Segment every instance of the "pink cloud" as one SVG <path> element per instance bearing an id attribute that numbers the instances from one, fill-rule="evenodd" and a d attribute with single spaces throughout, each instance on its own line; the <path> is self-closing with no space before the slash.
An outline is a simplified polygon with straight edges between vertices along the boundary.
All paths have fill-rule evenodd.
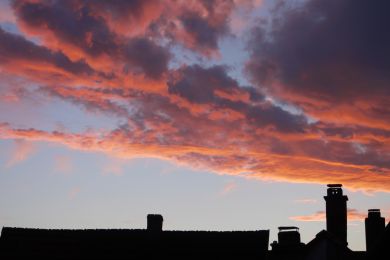
<path id="1" fill-rule="evenodd" d="M 107 175 L 122 176 L 123 174 L 123 168 L 125 161 L 125 159 L 110 157 L 108 163 L 105 164 L 102 171 L 102 174 L 106 176 Z"/>
<path id="2" fill-rule="evenodd" d="M 76 197 L 80 192 L 81 189 L 79 187 L 75 187 L 71 189 L 68 194 L 68 198 L 72 200 L 76 198 Z"/>
<path id="3" fill-rule="evenodd" d="M 298 199 L 293 201 L 296 203 L 309 204 L 314 204 L 318 202 L 316 199 Z"/>
<path id="4" fill-rule="evenodd" d="M 325 211 L 318 211 L 315 213 L 310 215 L 294 216 L 290 217 L 291 220 L 303 222 L 322 222 L 326 221 L 326 215 Z M 347 212 L 347 217 L 348 221 L 363 221 L 367 217 L 367 213 L 359 212 L 358 210 L 354 209 L 348 209 Z"/>
<path id="5" fill-rule="evenodd" d="M 229 181 L 231 182 L 226 183 L 223 188 L 221 192 L 220 193 L 221 196 L 224 196 L 232 192 L 237 189 L 237 185 L 236 182 L 233 181 Z"/>
<path id="6" fill-rule="evenodd" d="M 54 160 L 54 169 L 56 172 L 60 172 L 64 174 L 69 174 L 71 173 L 73 169 L 73 165 L 70 157 L 61 155 L 57 156 L 56 156 Z"/>
<path id="7" fill-rule="evenodd" d="M 172 46 L 185 46 L 192 54 L 213 58 L 219 53 L 218 42 L 232 32 L 232 26 L 247 26 L 231 18 L 238 9 L 256 7 L 260 2 L 238 1 L 140 1 L 134 4 L 126 1 L 14 1 L 13 9 L 18 17 L 18 25 L 24 34 L 20 36 L 0 29 L 0 69 L 5 73 L 29 83 L 22 89 L 27 89 L 34 85 L 35 98 L 61 99 L 87 111 L 107 114 L 121 124 L 108 125 L 102 130 L 68 132 L 66 127 L 52 131 L 26 124 L 25 128 L 0 123 L 0 139 L 21 139 L 28 142 L 37 140 L 62 144 L 73 149 L 105 153 L 123 158 L 152 157 L 209 170 L 216 173 L 242 176 L 255 179 L 304 183 L 342 183 L 349 189 L 390 192 L 390 127 L 387 119 L 390 112 L 386 105 L 388 86 L 379 87 L 376 97 L 364 95 L 349 95 L 359 79 L 367 74 L 348 66 L 351 73 L 342 74 L 331 60 L 340 56 L 323 54 L 326 59 L 307 60 L 300 71 L 294 64 L 306 61 L 298 57 L 294 46 L 306 46 L 307 37 L 285 37 L 291 32 L 288 27 L 272 31 L 278 35 L 274 45 L 263 42 L 265 49 L 257 47 L 268 37 L 262 37 L 262 30 L 255 34 L 248 69 L 254 77 L 255 87 L 246 87 L 230 76 L 228 68 L 223 65 L 205 66 L 201 63 L 181 66 L 173 69 L 168 66 L 175 56 Z M 348 99 L 348 103 L 338 102 L 324 92 L 328 91 L 328 79 L 336 80 L 335 91 Z M 293 113 L 281 105 L 273 103 L 265 93 L 272 93 L 282 102 L 293 102 L 302 113 Z M 10 160 L 9 166 L 21 161 L 31 153 L 31 149 L 21 147 Z M 293 77 L 290 85 L 283 84 L 276 77 L 278 67 L 293 70 L 285 72 L 285 78 Z M 119 164 L 108 164 L 102 173 L 121 175 L 123 167 Z M 23 91 L 14 91 L 12 95 L 0 97 L 4 100 L 24 102 Z M 312 30 L 302 30 L 297 16 L 285 16 L 299 33 Z M 67 171 L 70 167 L 66 159 L 58 159 L 56 163 L 59 170 Z M 313 81 L 325 85 L 306 84 L 311 75 L 327 80 Z M 329 62 L 323 71 L 310 63 L 319 61 Z M 369 84 L 358 89 L 369 92 L 377 84 Z M 345 86 L 337 85 L 347 76 L 353 80 Z M 383 82 L 375 79 L 382 70 L 371 72 L 374 82 Z M 300 15 L 311 17 L 319 12 L 305 12 Z M 321 45 L 320 37 L 313 37 L 312 41 Z M 317 122 L 309 122 L 307 114 L 315 118 Z M 326 49 L 316 47 L 314 54 Z M 40 38 L 38 45 L 32 37 Z M 265 91 L 264 86 L 269 86 L 269 92 Z M 283 39 L 291 39 L 296 45 Z M 266 78 L 273 84 L 266 84 Z M 261 52 L 272 49 L 270 53 Z M 275 67 L 274 60 L 280 65 Z"/>
<path id="8" fill-rule="evenodd" d="M 5 0 L 6 1 L 0 1 L 0 22 L 2 23 L 7 22 L 11 23 L 15 23 L 16 19 L 13 11 L 10 5 L 9 6 L 9 1 Z"/>
<path id="9" fill-rule="evenodd" d="M 14 147 L 13 147 L 8 160 L 6 163 L 6 167 L 11 167 L 20 163 L 28 159 L 35 151 L 36 150 L 32 142 L 27 140 L 20 139 L 16 139 L 14 142 Z"/>

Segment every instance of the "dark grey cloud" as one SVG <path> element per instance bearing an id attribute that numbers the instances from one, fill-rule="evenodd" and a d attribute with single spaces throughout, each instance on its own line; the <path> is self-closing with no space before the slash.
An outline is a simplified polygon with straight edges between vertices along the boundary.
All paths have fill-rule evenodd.
<path id="1" fill-rule="evenodd" d="M 180 18 L 185 30 L 194 37 L 195 43 L 195 47 L 203 49 L 218 50 L 218 41 L 222 36 L 226 35 L 229 31 L 227 23 L 222 23 L 215 25 L 210 24 L 210 21 L 206 18 L 201 17 L 200 14 L 193 12 L 188 12 L 181 16 Z"/>
<path id="2" fill-rule="evenodd" d="M 362 97 L 372 97 L 390 95 L 390 31 L 388 27 L 390 20 L 388 13 L 390 9 L 390 2 L 386 0 L 371 1 L 365 0 L 311 0 L 303 2 L 300 6 L 288 5 L 280 5 L 272 15 L 273 19 L 271 23 L 265 25 L 263 24 L 254 29 L 249 46 L 251 57 L 247 67 L 250 76 L 259 85 L 273 91 L 273 83 L 279 81 L 290 91 L 306 96 L 329 101 L 351 100 Z"/>
<path id="3" fill-rule="evenodd" d="M 83 0 L 86 4 L 95 10 L 99 12 L 105 12 L 109 13 L 112 19 L 119 19 L 126 18 L 130 16 L 135 18 L 139 18 L 143 14 L 145 6 L 149 4 L 153 4 L 159 1 L 154 0 L 147 0 L 149 1 L 141 0 L 117 0 L 113 1 L 99 0 Z"/>
<path id="4" fill-rule="evenodd" d="M 127 62 L 131 64 L 134 68 L 140 68 L 150 77 L 155 79 L 160 78 L 162 74 L 168 70 L 168 63 L 171 55 L 169 51 L 165 48 L 155 44 L 154 42 L 148 39 L 144 38 L 135 38 L 128 41 L 127 45 L 124 47 L 124 51 Z"/>
<path id="5" fill-rule="evenodd" d="M 238 82 L 227 75 L 227 68 L 223 66 L 214 66 L 207 68 L 202 67 L 199 65 L 194 65 L 183 68 L 176 73 L 168 83 L 168 87 L 169 93 L 178 95 L 188 100 L 193 103 L 204 104 L 208 104 L 218 109 L 228 108 L 239 112 L 245 115 L 248 123 L 256 127 L 263 127 L 272 126 L 277 130 L 283 132 L 303 132 L 307 124 L 307 120 L 301 115 L 295 115 L 288 112 L 279 107 L 274 105 L 265 99 L 262 95 L 252 88 L 239 86 Z M 242 101 L 234 101 L 220 96 L 216 94 L 216 90 L 220 90 L 233 96 L 239 93 L 247 93 L 250 100 L 260 102 L 260 104 L 252 104 Z"/>
<path id="6" fill-rule="evenodd" d="M 33 2 L 21 1 L 15 0 L 13 6 L 19 19 L 20 19 L 29 26 L 50 30 L 61 41 L 67 42 L 79 47 L 91 55 L 98 55 L 104 53 L 112 54 L 116 49 L 115 34 L 111 33 L 106 23 L 101 17 L 94 15 L 88 7 L 81 2 L 73 1 L 51 1 Z"/>
<path id="7" fill-rule="evenodd" d="M 226 72 L 226 67 L 222 66 L 214 66 L 207 68 L 205 68 L 199 65 L 194 65 L 183 68 L 179 72 L 179 79 L 172 77 L 168 84 L 168 89 L 170 93 L 179 95 L 195 103 L 209 103 L 214 102 L 217 98 L 214 91 L 218 89 L 230 91 L 234 89 L 238 89 L 238 82 L 228 76 Z"/>
<path id="8" fill-rule="evenodd" d="M 94 71 L 85 61 L 81 60 L 75 62 L 70 60 L 66 55 L 59 51 L 53 51 L 43 46 L 40 46 L 23 38 L 22 36 L 17 35 L 4 31 L 0 26 L 0 63 L 2 63 L 14 60 L 20 60 L 36 62 L 46 62 L 64 70 L 70 72 L 74 74 L 92 74 Z"/>
<path id="9" fill-rule="evenodd" d="M 43 35 L 48 31 L 52 33 L 58 39 L 60 43 L 70 44 L 76 46 L 86 53 L 92 56 L 98 56 L 104 54 L 108 55 L 112 58 L 124 61 L 127 65 L 125 69 L 144 73 L 147 76 L 155 79 L 160 77 L 167 70 L 167 66 L 170 56 L 168 48 L 163 47 L 148 39 L 140 37 L 134 38 L 128 38 L 111 31 L 106 20 L 99 13 L 104 6 L 115 13 L 123 9 L 123 12 L 127 12 L 133 8 L 137 10 L 142 7 L 140 1 L 76 1 L 72 0 L 68 1 L 51 1 L 31 2 L 20 0 L 15 0 L 13 4 L 14 9 L 19 21 L 27 25 L 27 29 L 32 28 L 41 30 Z"/>

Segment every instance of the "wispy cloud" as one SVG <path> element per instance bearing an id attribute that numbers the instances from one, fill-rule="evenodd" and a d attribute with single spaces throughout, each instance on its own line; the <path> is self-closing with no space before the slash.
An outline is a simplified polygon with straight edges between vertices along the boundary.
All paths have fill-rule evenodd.
<path id="1" fill-rule="evenodd" d="M 58 172 L 65 174 L 69 174 L 71 173 L 73 169 L 73 165 L 70 157 L 61 155 L 54 157 L 54 169 L 57 173 Z"/>
<path id="2" fill-rule="evenodd" d="M 311 204 L 314 204 L 318 202 L 316 199 L 296 199 L 298 200 L 294 200 L 294 203 Z"/>
<path id="3" fill-rule="evenodd" d="M 122 176 L 123 174 L 123 168 L 127 160 L 126 160 L 122 158 L 109 157 L 108 160 L 108 162 L 104 165 L 102 170 L 102 174 L 106 176 L 107 175 Z"/>
<path id="4" fill-rule="evenodd" d="M 230 181 L 226 183 L 223 188 L 219 194 L 222 196 L 224 196 L 236 190 L 238 186 L 237 187 L 237 183 L 233 181 Z"/>
<path id="5" fill-rule="evenodd" d="M 294 216 L 290 217 L 291 220 L 303 222 L 322 222 L 326 221 L 326 215 L 325 211 L 318 211 L 315 213 L 310 215 Z M 367 213 L 364 213 L 359 211 L 355 209 L 348 209 L 347 212 L 347 217 L 348 221 L 362 221 L 367 217 Z"/>
<path id="6" fill-rule="evenodd" d="M 80 192 L 81 191 L 80 187 L 75 187 L 71 189 L 68 193 L 68 198 L 72 200 L 76 198 L 76 197 Z"/>
<path id="7" fill-rule="evenodd" d="M 27 140 L 21 139 L 16 139 L 14 142 L 14 146 L 11 151 L 9 157 L 8 161 L 6 163 L 6 167 L 11 167 L 24 161 L 35 152 L 35 148 L 33 144 L 33 142 Z"/>

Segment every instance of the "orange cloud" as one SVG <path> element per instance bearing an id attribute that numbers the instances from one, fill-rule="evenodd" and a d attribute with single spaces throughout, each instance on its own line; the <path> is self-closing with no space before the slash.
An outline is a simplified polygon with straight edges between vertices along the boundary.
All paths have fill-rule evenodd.
<path id="1" fill-rule="evenodd" d="M 5 139 L 21 138 L 33 141 L 44 141 L 61 143 L 73 149 L 102 152 L 125 158 L 144 157 L 151 157 L 171 160 L 198 168 L 208 169 L 220 173 L 238 175 L 249 178 L 258 178 L 264 180 L 273 180 L 306 183 L 327 183 L 336 182 L 343 183 L 347 188 L 377 191 L 390 191 L 389 181 L 390 177 L 389 172 L 383 169 L 378 173 L 379 169 L 369 165 L 358 165 L 315 159 L 308 157 L 301 157 L 293 155 L 279 155 L 259 150 L 259 147 L 266 150 L 266 147 L 261 147 L 259 143 L 253 144 L 254 148 L 249 146 L 245 149 L 243 145 L 235 146 L 235 139 L 229 141 L 225 147 L 212 147 L 213 143 L 206 139 L 203 143 L 193 144 L 173 139 L 169 142 L 177 142 L 177 144 L 158 144 L 164 140 L 159 140 L 158 131 L 155 136 L 152 132 L 146 136 L 140 132 L 129 132 L 125 129 L 118 129 L 104 134 L 91 132 L 83 134 L 77 134 L 57 132 L 48 132 L 31 129 L 11 129 L 6 125 L 2 125 L 0 133 L 0 138 Z M 175 134 L 175 138 L 180 137 Z M 226 140 L 222 135 L 222 140 Z"/>
<path id="2" fill-rule="evenodd" d="M 323 211 L 319 211 L 311 215 L 300 216 L 296 216 L 290 217 L 291 220 L 305 222 L 322 222 L 326 221 L 326 213 Z M 347 220 L 350 221 L 364 221 L 364 220 L 367 216 L 367 214 L 357 211 L 359 210 L 353 209 L 348 209 L 347 212 Z"/>
<path id="3" fill-rule="evenodd" d="M 256 87 L 244 87 L 229 75 L 229 69 L 223 65 L 182 65 L 174 70 L 168 66 L 176 58 L 172 46 L 184 46 L 187 51 L 209 58 L 219 56 L 218 41 L 231 33 L 231 15 L 241 8 L 248 8 L 261 2 L 241 1 L 140 1 L 136 3 L 123 1 L 35 1 L 20 0 L 14 2 L 13 7 L 22 36 L 0 30 L 0 64 L 2 82 L 6 82 L 4 75 L 28 82 L 17 88 L 29 90 L 33 98 L 57 98 L 97 113 L 104 113 L 117 120 L 118 125 L 107 125 L 104 129 L 85 132 L 48 131 L 43 128 L 19 128 L 9 124 L 0 124 L 0 138 L 52 142 L 62 144 L 72 149 L 100 152 L 124 158 L 143 157 L 160 158 L 222 174 L 238 175 L 247 178 L 305 183 L 342 183 L 350 189 L 390 192 L 390 129 L 388 120 L 387 95 L 362 95 L 342 95 L 354 98 L 346 103 L 320 92 L 329 88 L 306 83 L 310 77 L 328 75 L 338 84 L 343 81 L 338 70 L 344 67 L 323 64 L 324 71 L 314 66 L 304 66 L 295 80 L 303 85 L 288 84 L 274 75 L 276 65 L 264 62 L 262 50 L 253 45 L 248 70 L 253 74 Z M 23 91 L 4 92 L 0 100 L 23 102 Z M 277 55 L 280 64 L 288 64 L 284 68 L 297 68 L 288 62 L 304 61 L 291 55 Z M 67 169 L 68 164 L 60 159 L 57 169 Z M 107 171 L 120 174 L 121 170 L 109 166 Z M 265 93 L 274 95 L 279 103 L 272 102 Z M 282 40 L 280 50 L 290 51 Z M 297 106 L 297 111 L 293 111 L 284 102 Z M 310 95 L 300 89 L 309 86 Z M 298 46 L 304 37 L 296 39 Z M 316 87 L 317 93 L 312 93 L 312 86 Z"/>

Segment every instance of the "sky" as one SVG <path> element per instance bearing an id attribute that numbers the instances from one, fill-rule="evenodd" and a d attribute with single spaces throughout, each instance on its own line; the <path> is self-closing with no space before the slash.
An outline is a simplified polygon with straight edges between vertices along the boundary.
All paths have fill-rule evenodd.
<path id="1" fill-rule="evenodd" d="M 270 229 L 270 243 L 277 238 L 277 226 L 299 226 L 303 242 L 308 242 L 325 227 L 324 219 L 326 183 L 341 183 L 348 198 L 348 240 L 351 250 L 365 250 L 364 219 L 369 208 L 380 208 L 389 222 L 390 214 L 390 59 L 389 2 L 361 0 L 205 0 L 115 1 L 93 0 L 0 0 L 0 226 L 55 228 L 145 228 L 147 213 L 161 213 L 164 217 L 164 230 L 239 230 Z"/>

